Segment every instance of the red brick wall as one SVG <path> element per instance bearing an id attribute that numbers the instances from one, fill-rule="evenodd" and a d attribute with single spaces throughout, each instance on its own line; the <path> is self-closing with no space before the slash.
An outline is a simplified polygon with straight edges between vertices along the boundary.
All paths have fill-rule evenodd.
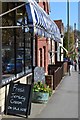
<path id="1" fill-rule="evenodd" d="M 40 49 L 42 49 L 42 67 L 43 67 L 45 68 L 45 72 L 48 73 L 47 67 L 48 69 L 48 60 L 49 62 L 48 57 L 48 40 L 47 39 L 42 37 L 42 38 L 37 37 L 36 41 L 37 40 L 36 54 L 36 61 L 35 61 L 37 66 L 40 66 L 41 68 L 40 63 L 40 58 L 41 60 L 40 55 Z M 45 46 L 45 50 L 44 52 L 44 48 Z"/>
<path id="2" fill-rule="evenodd" d="M 54 20 L 54 21 L 58 27 L 60 31 L 61 34 L 64 30 L 64 26 L 62 22 L 62 20 Z"/>
<path id="3" fill-rule="evenodd" d="M 40 2 L 38 3 L 44 10 L 48 15 L 49 13 L 49 6 L 48 2 L 44 1 L 46 2 Z"/>
<path id="4" fill-rule="evenodd" d="M 48 53 L 48 40 L 47 39 L 43 37 L 39 38 L 40 37 L 36 36 L 36 42 L 35 49 L 36 49 L 35 53 L 37 54 L 35 56 L 36 60 L 35 58 L 36 62 L 35 60 L 36 66 L 40 66 L 40 58 L 41 60 L 40 55 L 40 48 L 42 51 L 42 67 L 46 68 L 45 69 L 45 72 L 48 73 L 48 60 L 49 62 Z M 49 6 L 47 1 L 46 3 L 46 0 L 45 1 L 45 2 L 42 1 L 37 3 L 44 9 L 46 13 L 49 13 Z"/>
<path id="5" fill-rule="evenodd" d="M 35 46 L 35 62 L 36 66 L 44 67 L 45 68 L 45 72 L 48 73 L 48 60 L 49 62 L 48 53 L 48 40 L 47 39 L 43 37 L 39 38 L 37 35 L 35 38 L 36 39 Z M 42 1 L 37 3 L 44 9 L 46 13 L 49 13 L 49 6 L 47 1 L 46 3 L 46 0 L 45 1 L 45 2 Z M 42 52 L 42 56 L 41 54 L 42 58 L 41 59 L 40 55 L 40 48 Z M 42 66 L 40 66 L 41 64 L 40 63 L 42 60 Z"/>

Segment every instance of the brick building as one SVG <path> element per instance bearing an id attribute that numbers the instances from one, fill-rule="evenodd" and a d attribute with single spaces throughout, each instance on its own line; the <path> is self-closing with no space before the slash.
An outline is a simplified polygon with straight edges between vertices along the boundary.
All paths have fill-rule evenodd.
<path id="1" fill-rule="evenodd" d="M 44 67 L 45 71 L 45 73 L 48 73 L 48 69 L 46 68 L 48 68 L 48 64 L 50 64 L 54 63 L 54 64 L 58 61 L 63 60 L 63 55 L 61 58 L 59 54 L 60 53 L 54 52 L 57 51 L 58 46 L 59 48 L 59 43 L 55 41 L 52 39 L 47 38 L 40 36 L 42 37 L 36 36 L 36 44 L 35 48 L 36 52 L 35 57 L 36 59 L 35 60 L 36 66 L 43 67 Z M 44 1 L 40 0 L 38 2 L 38 3 L 47 14 L 49 14 L 49 1 L 45 0 Z M 56 20 L 55 22 L 58 27 L 60 31 L 60 34 L 64 35 L 63 34 L 63 25 L 62 20 Z M 63 45 L 63 38 L 61 41 Z M 61 52 L 63 52 L 63 49 L 61 49 Z"/>
<path id="2" fill-rule="evenodd" d="M 36 43 L 35 48 L 36 52 L 35 57 L 35 62 L 36 66 L 43 67 L 44 67 L 45 71 L 45 73 L 48 73 L 47 67 L 48 67 L 49 60 L 49 56 L 48 52 L 49 44 L 48 38 L 46 38 L 42 36 L 38 37 L 40 36 L 36 36 Z M 49 1 L 45 0 L 46 1 L 39 0 L 38 4 L 39 4 L 46 13 L 49 14 Z"/>
<path id="3" fill-rule="evenodd" d="M 56 58 L 57 60 L 58 61 L 63 61 L 63 55 L 65 48 L 63 47 L 63 43 L 64 31 L 64 26 L 62 20 L 54 20 L 54 21 L 58 27 L 60 31 L 61 37 L 61 45 L 60 43 L 56 43 L 55 48 L 58 52 L 56 57 L 58 58 Z"/>

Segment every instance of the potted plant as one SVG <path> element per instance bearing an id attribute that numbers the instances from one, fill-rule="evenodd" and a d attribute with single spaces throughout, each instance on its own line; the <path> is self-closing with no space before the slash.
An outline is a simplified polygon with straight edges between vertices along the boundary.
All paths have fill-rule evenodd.
<path id="1" fill-rule="evenodd" d="M 35 102 L 46 103 L 48 101 L 49 97 L 49 95 L 50 97 L 52 93 L 52 89 L 50 88 L 49 87 L 49 86 L 45 84 L 40 81 L 39 81 L 35 83 L 34 84 L 33 88 L 32 101 Z"/>

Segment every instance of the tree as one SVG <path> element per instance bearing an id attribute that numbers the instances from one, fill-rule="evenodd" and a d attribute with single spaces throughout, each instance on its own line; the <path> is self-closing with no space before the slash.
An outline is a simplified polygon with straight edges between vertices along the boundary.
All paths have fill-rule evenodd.
<path id="1" fill-rule="evenodd" d="M 69 49 L 68 46 L 68 33 L 67 29 L 64 30 L 66 30 L 64 34 L 63 46 L 67 49 L 69 54 L 72 54 L 74 50 L 74 32 L 71 26 L 69 28 Z M 66 57 L 66 54 L 65 55 Z"/>

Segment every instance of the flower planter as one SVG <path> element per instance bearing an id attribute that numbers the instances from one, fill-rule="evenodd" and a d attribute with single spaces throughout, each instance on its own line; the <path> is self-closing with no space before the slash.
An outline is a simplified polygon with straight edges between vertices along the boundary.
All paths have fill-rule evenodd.
<path id="1" fill-rule="evenodd" d="M 49 98 L 49 93 L 39 92 L 33 92 L 32 99 L 33 102 L 42 103 L 47 103 L 47 102 Z"/>

